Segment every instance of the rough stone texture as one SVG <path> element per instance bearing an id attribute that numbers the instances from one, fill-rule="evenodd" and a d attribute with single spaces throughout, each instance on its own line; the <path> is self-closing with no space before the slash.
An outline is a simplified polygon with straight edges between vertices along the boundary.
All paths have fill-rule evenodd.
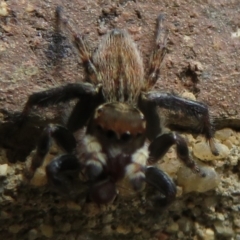
<path id="1" fill-rule="evenodd" d="M 0 183 L 0 234 L 3 239 L 117 239 L 174 239 L 195 239 L 240 239 L 239 209 L 240 191 L 239 175 L 240 135 L 231 128 L 240 128 L 240 100 L 239 96 L 240 54 L 240 37 L 239 33 L 240 11 L 240 2 L 236 0 L 203 0 L 195 1 L 191 0 L 135 1 L 119 0 L 115 1 L 75 0 L 68 1 L 52 0 L 17 0 L 0 1 L 0 159 L 1 170 Z M 202 193 L 185 193 L 177 178 L 182 165 L 176 159 L 174 148 L 169 151 L 160 164 L 178 184 L 178 199 L 167 209 L 153 209 L 144 200 L 149 198 L 147 193 L 127 199 L 118 198 L 112 205 L 99 207 L 92 204 L 84 204 L 84 198 L 74 200 L 58 196 L 46 187 L 32 187 L 25 177 L 27 166 L 31 158 L 31 152 L 43 127 L 49 122 L 59 122 L 65 117 L 59 116 L 58 107 L 35 111 L 24 128 L 16 134 L 13 123 L 14 118 L 22 109 L 27 97 L 31 93 L 70 82 L 75 82 L 83 79 L 83 70 L 68 38 L 64 39 L 60 46 L 61 52 L 57 52 L 54 43 L 54 11 L 57 5 L 63 6 L 64 12 L 76 30 L 88 38 L 92 49 L 96 48 L 100 35 L 115 27 L 125 28 L 129 31 L 141 50 L 146 64 L 153 45 L 155 20 L 160 12 L 166 13 L 166 23 L 169 30 L 169 52 L 163 65 L 161 78 L 158 83 L 157 88 L 202 101 L 208 105 L 217 128 L 229 127 L 216 133 L 217 142 L 229 150 L 221 159 L 211 157 L 205 164 L 216 172 L 220 178 L 218 186 L 210 191 Z M 186 134 L 191 151 L 197 143 L 204 144 L 203 139 L 194 135 Z M 173 123 L 179 119 L 174 117 L 170 119 Z M 193 154 L 195 160 L 197 155 Z"/>
<path id="2" fill-rule="evenodd" d="M 203 139 L 200 141 L 197 140 L 193 147 L 193 153 L 195 156 L 203 161 L 211 161 L 217 159 L 224 159 L 228 156 L 230 152 L 228 147 L 225 145 L 218 142 L 215 143 L 219 153 L 217 156 L 214 156 L 211 152 L 208 143 Z"/>
<path id="3" fill-rule="evenodd" d="M 201 167 L 201 174 L 205 174 L 202 176 L 198 174 L 193 173 L 191 170 L 184 166 L 178 171 L 177 180 L 178 184 L 183 187 L 184 193 L 193 192 L 193 191 L 200 192 L 205 192 L 214 189 L 218 186 L 219 182 L 220 181 L 219 176 L 216 172 L 215 169 L 209 166 L 201 164 L 199 164 Z"/>

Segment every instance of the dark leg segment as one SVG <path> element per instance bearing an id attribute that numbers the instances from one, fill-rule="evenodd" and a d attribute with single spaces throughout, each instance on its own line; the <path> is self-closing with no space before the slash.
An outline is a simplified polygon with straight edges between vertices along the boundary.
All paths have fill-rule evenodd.
<path id="1" fill-rule="evenodd" d="M 73 110 L 72 111 L 70 116 L 67 122 L 67 127 L 71 132 L 75 132 L 77 130 L 82 128 L 87 122 L 89 118 L 96 108 L 101 104 L 105 102 L 101 89 L 99 89 L 99 94 L 96 96 L 86 96 L 82 98 L 81 99 L 79 102 L 77 102 Z"/>
<path id="2" fill-rule="evenodd" d="M 209 113 L 207 106 L 205 104 L 191 100 L 182 98 L 172 94 L 156 92 L 149 92 L 142 97 L 144 104 L 140 104 L 143 105 L 147 110 L 147 106 L 151 106 L 151 107 L 156 109 L 157 112 L 157 107 L 163 108 L 177 112 L 179 112 L 178 111 L 182 113 L 186 116 L 195 118 L 198 123 L 200 132 L 204 134 L 209 143 L 211 150 L 214 155 L 218 155 L 218 151 L 215 146 L 213 138 L 214 134 L 214 130 L 211 124 Z M 145 111 L 143 108 L 143 112 Z M 140 108 L 141 110 L 141 105 Z"/>
<path id="3" fill-rule="evenodd" d="M 73 99 L 81 99 L 76 105 L 68 121 L 67 125 L 69 129 L 74 131 L 84 126 L 95 108 L 99 105 L 104 102 L 104 98 L 102 93 L 101 88 L 96 88 L 92 85 L 88 83 L 72 83 L 64 86 L 55 88 L 48 90 L 42 92 L 34 93 L 29 97 L 27 102 L 21 114 L 16 123 L 19 129 L 23 125 L 26 120 L 28 115 L 32 108 L 36 106 L 45 107 L 63 102 L 69 101 Z"/>
<path id="4" fill-rule="evenodd" d="M 29 111 L 35 106 L 46 107 L 52 105 L 57 104 L 61 102 L 65 102 L 69 101 L 73 99 L 80 99 L 85 96 L 88 96 L 93 98 L 99 94 L 99 89 L 97 89 L 92 85 L 88 83 L 72 83 L 63 86 L 40 92 L 34 93 L 29 97 L 22 114 L 24 116 L 28 115 Z"/>
<path id="5" fill-rule="evenodd" d="M 175 200 L 176 194 L 176 187 L 174 183 L 168 175 L 159 169 L 151 166 L 146 168 L 145 177 L 146 175 L 146 182 L 155 188 L 162 194 L 166 197 L 165 198 L 159 197 L 161 198 L 156 199 L 157 204 L 161 206 L 162 207 L 169 204 L 170 203 Z"/>
<path id="6" fill-rule="evenodd" d="M 36 153 L 32 161 L 31 169 L 34 171 L 39 167 L 42 165 L 43 161 L 51 146 L 52 140 L 53 138 L 59 146 L 66 152 L 71 153 L 73 152 L 76 146 L 76 141 L 74 137 L 71 132 L 68 131 L 65 127 L 58 125 L 49 125 L 49 126 L 45 128 L 42 135 L 39 140 Z"/>
<path id="7" fill-rule="evenodd" d="M 46 172 L 48 179 L 48 181 L 52 187 L 59 192 L 63 194 L 69 195 L 75 188 L 72 186 L 75 186 L 78 181 L 78 175 L 81 169 L 81 166 L 78 160 L 74 155 L 70 154 L 66 154 L 57 157 L 51 161 L 51 162 L 46 168 Z"/>
<path id="8" fill-rule="evenodd" d="M 149 157 L 149 161 L 151 162 L 155 162 L 162 158 L 173 144 L 176 144 L 177 149 L 177 154 L 180 160 L 182 160 L 186 166 L 190 168 L 194 172 L 200 172 L 199 168 L 189 155 L 188 147 L 186 141 L 179 135 L 175 133 L 167 133 L 159 136 L 150 144 L 149 149 L 150 152 Z"/>

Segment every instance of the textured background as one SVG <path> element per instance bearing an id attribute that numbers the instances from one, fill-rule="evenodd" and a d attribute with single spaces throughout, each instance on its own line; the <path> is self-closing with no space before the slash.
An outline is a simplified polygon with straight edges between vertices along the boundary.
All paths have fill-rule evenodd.
<path id="1" fill-rule="evenodd" d="M 166 25 L 169 30 L 169 52 L 163 65 L 162 73 L 156 88 L 181 95 L 186 91 L 195 95 L 196 99 L 207 104 L 218 128 L 228 127 L 240 129 L 240 115 L 239 111 L 240 99 L 239 91 L 240 59 L 240 2 L 236 0 L 161 1 L 120 1 L 90 1 L 77 0 L 65 1 L 10 0 L 0 2 L 0 118 L 1 174 L 1 201 L 0 230 L 5 239 L 43 239 L 47 238 L 60 239 L 95 239 L 94 236 L 104 239 L 132 239 L 240 239 L 240 220 L 236 215 L 239 210 L 239 192 L 234 191 L 239 187 L 239 166 L 238 162 L 239 134 L 230 130 L 217 138 L 229 148 L 229 155 L 220 160 L 213 159 L 207 164 L 214 167 L 221 177 L 221 183 L 217 189 L 203 194 L 181 194 L 173 207 L 156 216 L 152 213 L 137 211 L 142 209 L 139 199 L 123 201 L 120 200 L 111 207 L 94 208 L 66 200 L 54 195 L 46 189 L 38 189 L 30 188 L 23 179 L 24 162 L 36 143 L 37 137 L 45 123 L 62 120 L 57 107 L 35 111 L 25 128 L 16 135 L 13 125 L 14 118 L 22 109 L 29 94 L 65 83 L 83 80 L 83 69 L 67 35 L 59 44 L 59 52 L 56 48 L 54 10 L 60 4 L 75 30 L 88 38 L 92 49 L 96 47 L 102 35 L 112 28 L 126 28 L 141 50 L 146 66 L 154 41 L 155 21 L 159 13 L 166 13 Z M 194 147 L 194 143 L 200 140 L 194 135 L 194 141 L 189 134 L 189 144 Z M 3 165 L 8 167 L 5 173 Z M 105 230 L 99 235 L 103 227 Z"/>

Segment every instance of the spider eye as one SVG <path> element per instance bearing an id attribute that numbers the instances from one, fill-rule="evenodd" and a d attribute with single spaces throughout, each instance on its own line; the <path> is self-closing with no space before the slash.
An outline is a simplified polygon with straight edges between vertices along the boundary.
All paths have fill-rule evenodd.
<path id="1" fill-rule="evenodd" d="M 130 140 L 132 136 L 131 136 L 130 132 L 125 132 L 127 133 L 123 133 L 121 136 L 121 140 L 125 142 Z"/>
<path id="2" fill-rule="evenodd" d="M 116 135 L 114 131 L 112 130 L 107 130 L 106 133 L 107 138 L 112 139 L 116 138 Z"/>

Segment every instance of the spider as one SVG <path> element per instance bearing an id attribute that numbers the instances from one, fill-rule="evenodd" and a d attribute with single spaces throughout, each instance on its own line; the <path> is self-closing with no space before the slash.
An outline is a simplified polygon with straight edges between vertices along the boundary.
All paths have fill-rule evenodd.
<path id="1" fill-rule="evenodd" d="M 169 176 L 163 171 L 152 165 L 163 157 L 172 145 L 176 145 L 177 156 L 188 167 L 198 174 L 204 175 L 190 156 L 186 140 L 176 132 L 166 132 L 161 125 L 161 113 L 159 108 L 183 112 L 185 116 L 194 118 L 208 142 L 213 154 L 218 154 L 213 139 L 214 132 L 211 124 L 207 106 L 202 103 L 182 98 L 175 95 L 152 90 L 159 77 L 162 63 L 167 50 L 167 32 L 164 26 L 164 15 L 160 14 L 157 19 L 156 44 L 150 59 L 149 74 L 144 73 L 143 61 L 135 44 L 126 30 L 114 29 L 108 32 L 101 41 L 96 51 L 92 54 L 88 51 L 87 46 L 82 36 L 75 33 L 68 21 L 63 17 L 61 8 L 57 6 L 56 15 L 58 24 L 71 34 L 73 43 L 78 51 L 86 73 L 86 82 L 72 83 L 30 95 L 22 113 L 23 117 L 27 116 L 33 107 L 44 107 L 74 99 L 79 99 L 74 108 L 65 126 L 51 124 L 45 128 L 37 146 L 36 153 L 32 161 L 31 169 L 34 171 L 43 165 L 44 159 L 50 148 L 53 139 L 66 153 L 57 156 L 46 165 L 46 175 L 49 183 L 58 191 L 66 194 L 70 193 L 75 179 L 81 173 L 86 180 L 88 188 L 87 199 L 100 205 L 112 202 L 118 194 L 117 186 L 121 180 L 126 179 L 136 192 L 141 191 L 148 184 L 155 188 L 162 197 L 159 201 L 163 204 L 171 203 L 176 197 L 176 186 Z M 82 130 L 79 136 L 74 135 L 79 129 Z"/>

